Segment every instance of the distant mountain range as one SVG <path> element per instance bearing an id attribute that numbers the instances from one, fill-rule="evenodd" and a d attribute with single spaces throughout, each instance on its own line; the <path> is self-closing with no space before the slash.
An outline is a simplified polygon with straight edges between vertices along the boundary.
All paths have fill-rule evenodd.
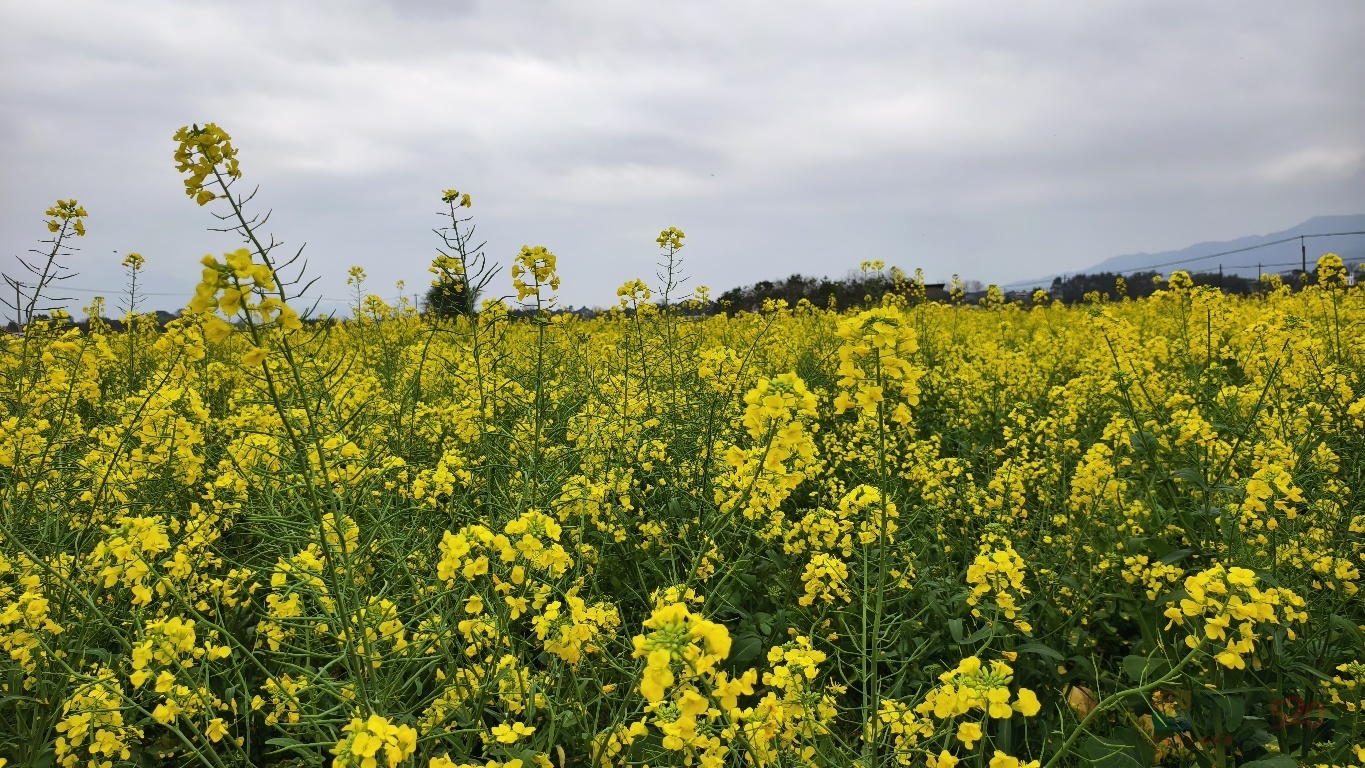
<path id="1" fill-rule="evenodd" d="M 1228 241 L 1200 243 L 1178 250 L 1155 253 L 1138 253 L 1113 257 L 1078 272 L 1090 274 L 1101 272 L 1125 272 L 1152 269 L 1166 274 L 1174 270 L 1217 272 L 1221 264 L 1225 273 L 1256 277 L 1258 264 L 1263 272 L 1281 272 L 1299 268 L 1301 261 L 1301 246 L 1298 237 L 1343 232 L 1365 232 L 1365 214 L 1314 217 L 1292 228 L 1263 235 L 1248 236 Z M 1312 270 L 1318 257 L 1325 253 L 1337 253 L 1350 265 L 1365 260 L 1365 233 L 1349 236 L 1321 237 L 1304 237 L 1308 267 Z"/>

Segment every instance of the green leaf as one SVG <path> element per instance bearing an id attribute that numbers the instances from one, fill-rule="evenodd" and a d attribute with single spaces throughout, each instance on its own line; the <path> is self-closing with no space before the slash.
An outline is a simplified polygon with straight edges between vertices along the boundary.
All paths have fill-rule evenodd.
<path id="1" fill-rule="evenodd" d="M 965 643 L 972 644 L 980 642 L 994 636 L 996 628 L 994 624 L 986 626 L 967 637 Z"/>
<path id="2" fill-rule="evenodd" d="M 1192 554 L 1197 550 L 1190 548 L 1185 548 L 1172 551 L 1160 557 L 1158 563 L 1170 565 L 1177 562 Z"/>
<path id="3" fill-rule="evenodd" d="M 1144 552 L 1151 557 L 1160 560 L 1176 549 L 1163 539 L 1156 537 L 1147 537 L 1144 541 L 1144 549 L 1138 549 L 1133 551 Z"/>
<path id="4" fill-rule="evenodd" d="M 1058 661 L 1063 661 L 1065 657 L 1060 653 L 1053 649 L 1041 643 L 1027 643 L 1016 647 L 1015 650 L 1020 653 L 1030 653 L 1046 657 Z"/>
<path id="5" fill-rule="evenodd" d="M 1332 629 L 1348 634 L 1357 646 L 1365 644 L 1365 635 L 1354 621 L 1335 613 L 1329 617 L 1329 625 Z"/>
<path id="6" fill-rule="evenodd" d="M 1190 467 L 1183 467 L 1171 473 L 1171 477 L 1177 479 L 1187 482 L 1203 490 L 1207 490 L 1207 482 L 1201 469 Z"/>
<path id="7" fill-rule="evenodd" d="M 287 737 L 277 737 L 266 740 L 266 744 L 272 746 L 279 747 L 278 752 L 291 752 L 303 755 L 311 755 L 308 745 L 295 739 Z"/>
<path id="8" fill-rule="evenodd" d="M 108 651 L 100 648 L 87 648 L 82 649 L 81 653 L 87 656 L 92 656 L 106 664 L 110 661 L 111 656 Z"/>
<path id="9" fill-rule="evenodd" d="M 1297 768 L 1299 764 L 1296 760 L 1287 755 L 1280 754 L 1254 761 L 1241 764 L 1241 768 Z"/>
<path id="10" fill-rule="evenodd" d="M 754 617 L 757 621 L 760 633 L 765 636 L 771 634 L 772 630 L 772 615 L 764 612 L 754 613 Z"/>
<path id="11" fill-rule="evenodd" d="M 1151 765 L 1150 761 L 1144 761 L 1142 752 L 1139 748 L 1139 734 L 1131 728 L 1117 728 L 1112 735 L 1104 737 L 1091 735 L 1085 743 L 1084 752 L 1088 764 L 1097 768 L 1144 768 Z"/>
<path id="12" fill-rule="evenodd" d="M 1241 696 L 1214 696 L 1213 700 L 1223 714 L 1226 731 L 1233 732 L 1238 730 L 1245 715 L 1246 703 L 1245 698 Z"/>
<path id="13" fill-rule="evenodd" d="M 759 656 L 762 651 L 762 641 L 758 636 L 747 635 L 737 638 L 732 648 L 732 661 L 738 667 L 742 667 Z"/>
<path id="14" fill-rule="evenodd" d="M 963 621 L 959 618 L 948 620 L 947 624 L 954 641 L 959 644 L 963 644 L 965 641 L 963 633 Z"/>
<path id="15" fill-rule="evenodd" d="M 1165 674 L 1172 667 L 1167 659 L 1130 655 L 1121 662 L 1126 675 L 1135 682 L 1149 681 Z"/>

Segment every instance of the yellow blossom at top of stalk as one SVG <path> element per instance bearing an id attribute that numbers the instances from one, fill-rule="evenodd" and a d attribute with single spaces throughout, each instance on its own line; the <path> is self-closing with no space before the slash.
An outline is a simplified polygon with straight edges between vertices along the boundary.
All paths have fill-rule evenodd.
<path id="1" fill-rule="evenodd" d="M 236 150 L 233 146 L 229 135 L 214 123 L 209 123 L 201 128 L 197 125 L 181 127 L 172 138 L 178 143 L 174 155 L 177 171 L 188 175 L 184 182 L 186 194 L 202 206 L 215 199 L 216 193 L 206 188 L 206 184 L 215 173 L 231 178 L 240 178 L 241 173 Z"/>
<path id="2" fill-rule="evenodd" d="M 669 227 L 661 232 L 656 242 L 661 249 L 675 251 L 680 250 L 683 246 L 683 241 L 685 238 L 683 231 L 675 227 Z"/>
<path id="3" fill-rule="evenodd" d="M 637 278 L 628 281 L 617 289 L 616 293 L 623 308 L 650 300 L 652 292 L 642 280 Z"/>
<path id="4" fill-rule="evenodd" d="M 546 286 L 552 291 L 557 291 L 560 286 L 560 279 L 556 270 L 556 256 L 542 246 L 523 246 L 511 268 L 511 274 L 518 301 L 524 302 L 529 298 L 533 298 L 537 304 L 544 302 L 548 303 L 553 301 L 553 296 L 544 296 L 541 292 Z"/>
<path id="5" fill-rule="evenodd" d="M 472 207 L 472 201 L 470 195 L 466 193 L 463 194 L 454 189 L 447 189 L 442 191 L 442 201 L 460 207 L 468 208 Z"/>
<path id="6" fill-rule="evenodd" d="M 1318 260 L 1316 268 L 1318 286 L 1335 289 L 1344 289 L 1347 285 L 1347 270 L 1341 257 L 1334 253 L 1323 254 Z"/>
<path id="7" fill-rule="evenodd" d="M 74 199 L 59 199 L 55 205 L 48 208 L 45 212 L 46 216 L 51 217 L 46 223 L 48 230 L 53 233 L 59 232 L 65 222 L 71 221 L 73 230 L 77 236 L 84 236 L 86 232 L 83 220 L 88 214 L 84 208 Z"/>
<path id="8" fill-rule="evenodd" d="M 912 361 L 918 349 L 916 333 L 905 315 L 895 307 L 881 307 L 839 320 L 838 333 L 843 342 L 839 349 L 838 384 L 842 391 L 834 400 L 835 412 L 840 413 L 855 407 L 866 416 L 875 416 L 886 402 L 891 406 L 888 415 L 891 421 L 898 424 L 908 424 L 911 419 L 911 408 L 919 404 L 920 390 L 919 383 L 924 371 Z M 888 403 L 888 394 L 894 398 Z"/>

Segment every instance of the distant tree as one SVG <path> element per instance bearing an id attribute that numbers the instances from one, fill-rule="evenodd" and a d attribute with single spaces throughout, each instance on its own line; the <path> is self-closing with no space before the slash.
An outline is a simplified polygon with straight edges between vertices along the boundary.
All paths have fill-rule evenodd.
<path id="1" fill-rule="evenodd" d="M 904 281 L 898 288 L 894 277 L 881 271 L 850 271 L 842 280 L 832 280 L 827 277 L 818 278 L 795 274 L 781 281 L 762 280 L 751 285 L 733 288 L 718 296 L 718 309 L 728 313 L 742 311 L 759 312 L 767 300 L 785 300 L 790 307 L 795 307 L 803 299 L 818 307 L 825 308 L 832 304 L 839 308 L 855 307 L 869 302 L 876 303 L 888 292 L 909 290 L 909 283 Z"/>
<path id="2" fill-rule="evenodd" d="M 1152 279 L 1159 274 L 1153 270 L 1124 275 L 1108 272 L 1092 274 L 1077 274 L 1065 278 L 1054 278 L 1050 291 L 1052 298 L 1070 304 L 1083 302 L 1087 294 L 1096 294 L 1117 301 L 1125 297 L 1138 298 L 1151 295 L 1158 287 Z M 1212 286 L 1231 294 L 1243 294 L 1255 291 L 1256 281 L 1237 275 L 1221 275 L 1216 272 L 1196 272 L 1191 274 L 1193 284 L 1199 286 Z M 1119 289 L 1119 279 L 1123 279 L 1123 290 Z"/>
<path id="3" fill-rule="evenodd" d="M 476 288 L 470 296 L 467 282 L 459 277 L 431 286 L 423 297 L 422 306 L 424 313 L 439 318 L 452 318 L 467 315 L 472 307 L 477 306 L 479 292 Z"/>

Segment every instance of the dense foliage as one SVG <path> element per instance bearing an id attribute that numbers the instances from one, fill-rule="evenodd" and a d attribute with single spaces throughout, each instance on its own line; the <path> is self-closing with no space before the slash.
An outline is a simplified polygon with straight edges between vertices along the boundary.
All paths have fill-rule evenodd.
<path id="1" fill-rule="evenodd" d="M 1105 272 L 1090 274 L 1078 274 L 1053 279 L 1049 292 L 1052 298 L 1067 303 L 1082 303 L 1102 295 L 1111 300 L 1148 297 L 1163 288 L 1163 275 L 1154 271 L 1142 271 L 1124 274 Z M 1233 274 L 1224 275 L 1214 272 L 1188 272 L 1191 283 L 1196 286 L 1210 286 L 1225 294 L 1244 294 L 1276 290 L 1283 281 L 1282 276 L 1266 274 L 1259 279 L 1251 279 Z M 1293 288 L 1301 287 L 1291 280 L 1289 284 Z"/>
<path id="2" fill-rule="evenodd" d="M 888 273 L 879 265 L 877 269 L 865 268 L 842 279 L 818 278 L 796 274 L 779 281 L 762 281 L 728 290 L 717 297 L 717 308 L 730 314 L 743 311 L 756 312 L 772 301 L 784 301 L 793 308 L 804 302 L 822 308 L 843 308 L 860 306 L 872 297 L 880 297 L 890 293 L 899 295 L 912 303 L 916 298 L 913 292 L 916 283 L 894 268 Z M 941 286 L 935 286 L 936 294 L 942 294 Z M 935 294 L 926 298 L 944 298 Z M 874 262 L 865 262 L 865 267 L 870 267 Z M 923 289 L 921 277 L 919 287 Z"/>
<path id="3" fill-rule="evenodd" d="M 163 327 L 130 315 L 126 332 L 33 319 L 0 349 L 0 763 L 27 766 L 703 766 L 1285 766 L 1365 764 L 1365 607 L 1358 592 L 1365 545 L 1365 443 L 1364 292 L 1346 287 L 1339 258 L 1323 257 L 1316 286 L 1241 299 L 1194 285 L 1180 272 L 1151 297 L 1076 307 L 913 303 L 896 294 L 837 313 L 772 301 L 762 312 L 697 316 L 668 279 L 666 310 L 641 280 L 621 286 L 621 309 L 592 320 L 550 313 L 560 274 L 551 251 L 524 247 L 509 271 L 516 299 L 482 301 L 479 312 L 439 319 L 366 297 L 345 322 L 309 324 L 290 305 L 294 281 L 230 188 L 240 172 L 227 135 L 213 126 L 177 134 L 189 195 L 235 222 L 246 248 L 206 260 L 187 314 Z M 434 276 L 491 294 L 495 273 L 469 239 L 469 196 L 448 191 L 449 220 Z M 50 259 L 59 259 L 85 212 L 70 200 L 53 209 Z M 658 243 L 672 265 L 684 235 L 670 228 Z"/>

